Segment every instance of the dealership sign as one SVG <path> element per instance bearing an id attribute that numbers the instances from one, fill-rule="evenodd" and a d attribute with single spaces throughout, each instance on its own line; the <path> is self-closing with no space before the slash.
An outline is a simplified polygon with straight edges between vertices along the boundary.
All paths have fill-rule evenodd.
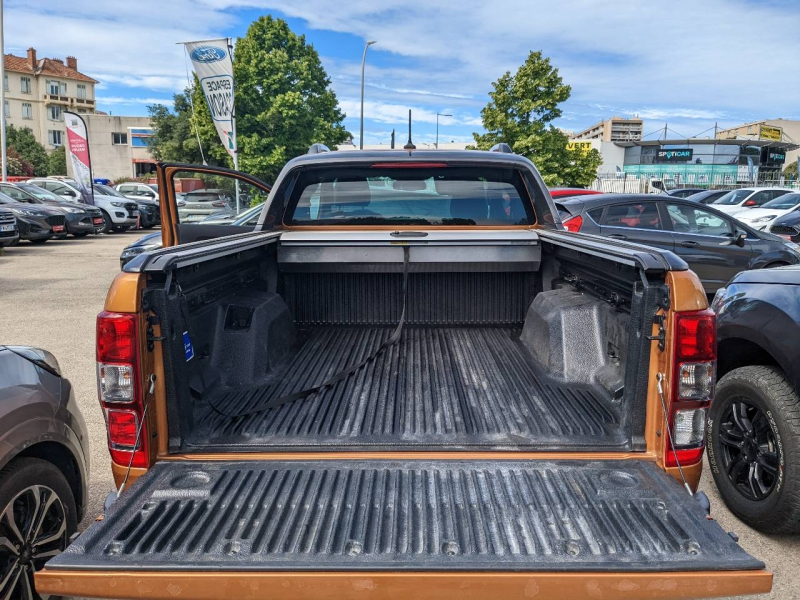
<path id="1" fill-rule="evenodd" d="M 668 149 L 670 150 L 662 149 L 658 150 L 656 154 L 656 162 L 687 162 L 691 160 L 693 155 L 693 149 L 687 148 L 682 148 L 678 149 Z"/>
<path id="2" fill-rule="evenodd" d="M 81 194 L 81 201 L 87 204 L 94 205 L 92 177 L 87 128 L 82 118 L 75 112 L 63 111 L 66 128 L 66 135 L 67 139 L 66 152 L 72 168 L 73 177 Z"/>
<path id="3" fill-rule="evenodd" d="M 227 39 L 218 39 L 199 42 L 189 42 L 185 44 L 211 114 L 212 119 L 222 142 L 227 152 L 235 159 L 237 150 L 234 123 L 234 88 L 233 69 L 229 51 Z"/>
<path id="4" fill-rule="evenodd" d="M 760 127 L 760 131 L 759 138 L 763 140 L 777 141 L 781 141 L 782 137 L 782 129 L 778 127 L 775 127 L 762 124 Z"/>

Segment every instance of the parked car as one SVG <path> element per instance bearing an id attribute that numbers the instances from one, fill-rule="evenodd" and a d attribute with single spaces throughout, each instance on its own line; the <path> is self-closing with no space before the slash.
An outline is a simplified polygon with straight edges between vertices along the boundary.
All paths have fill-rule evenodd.
<path id="1" fill-rule="evenodd" d="M 757 208 L 783 195 L 791 192 L 792 190 L 784 188 L 770 187 L 765 188 L 743 188 L 731 191 L 716 200 L 713 204 L 714 208 L 723 212 L 729 215 L 736 215 L 749 209 Z"/>
<path id="2" fill-rule="evenodd" d="M 94 194 L 94 205 L 103 212 L 104 222 L 102 233 L 109 233 L 113 231 L 123 231 L 137 225 L 138 220 L 138 204 L 126 198 L 122 199 L 101 194 Z M 28 180 L 29 184 L 35 185 L 73 202 L 83 202 L 77 183 L 67 178 L 50 178 L 35 178 Z"/>
<path id="3" fill-rule="evenodd" d="M 19 235 L 19 239 L 31 241 L 33 243 L 44 243 L 53 237 L 66 235 L 66 218 L 63 211 L 49 206 L 41 205 L 32 205 L 20 202 L 0 192 L 0 206 L 11 211 L 16 218 Z"/>
<path id="4" fill-rule="evenodd" d="M 673 198 L 666 195 L 638 195 L 607 194 L 564 201 L 558 204 L 570 215 L 565 218 L 562 212 L 562 221 L 566 229 L 645 244 L 674 252 L 688 263 L 690 268 L 697 273 L 707 293 L 712 295 L 738 273 L 746 270 L 800 263 L 800 247 L 769 233 L 759 231 L 717 210 L 715 205 L 701 205 L 687 199 Z"/>
<path id="5" fill-rule="evenodd" d="M 800 209 L 800 193 L 787 193 L 757 208 L 742 212 L 736 215 L 737 220 L 747 224 L 756 229 L 763 231 L 768 231 L 771 225 L 779 218 L 786 214 Z"/>
<path id="6" fill-rule="evenodd" d="M 707 453 L 712 473 L 723 500 L 734 514 L 752 527 L 764 533 L 800 533 L 800 360 L 800 266 L 788 266 L 764 271 L 749 271 L 736 276 L 726 287 L 719 290 L 713 302 L 713 308 L 717 314 L 718 348 L 718 383 L 708 422 L 710 437 Z"/>
<path id="7" fill-rule="evenodd" d="M 35 578 L 42 592 L 76 597 L 151 598 L 468 598 L 475 600 L 654 597 L 664 599 L 731 596 L 769 592 L 773 577 L 714 520 L 697 489 L 703 463 L 706 413 L 713 396 L 717 328 L 697 277 L 670 251 L 564 231 L 534 163 L 505 151 L 320 152 L 295 158 L 284 167 L 256 231 L 219 238 L 231 225 L 178 224 L 176 205 L 165 207 L 164 239 L 172 246 L 138 255 L 114 281 L 97 321 L 98 394 L 105 413 L 113 475 L 123 491 L 108 498 L 110 508 Z M 181 166 L 187 176 L 236 177 L 266 195 L 268 184 L 223 168 Z"/>
<path id="8" fill-rule="evenodd" d="M 704 190 L 688 196 L 685 199 L 704 204 L 710 204 L 723 196 L 729 192 L 729 190 Z"/>
<path id="9" fill-rule="evenodd" d="M 668 190 L 664 192 L 665 194 L 673 197 L 684 198 L 707 190 L 704 188 L 690 188 L 682 187 Z"/>
<path id="10" fill-rule="evenodd" d="M 40 600 L 34 588 L 34 573 L 40 570 L 46 562 L 64 550 L 84 515 L 88 499 L 89 447 L 88 429 L 76 402 L 70 382 L 62 376 L 57 360 L 47 351 L 29 347 L 0 346 L 0 590 L 5 598 L 16 600 Z"/>
<path id="11" fill-rule="evenodd" d="M 178 204 L 178 214 L 182 223 L 186 223 L 200 221 L 209 215 L 218 212 L 222 209 L 235 210 L 236 206 L 235 200 L 232 194 L 224 190 L 218 189 L 203 189 L 185 193 L 182 199 Z"/>
<path id="12" fill-rule="evenodd" d="M 126 182 L 115 186 L 115 189 L 124 196 L 134 200 L 146 199 L 158 202 L 159 198 L 158 193 L 158 188 L 157 184 L 147 184 L 132 182 Z"/>
<path id="13" fill-rule="evenodd" d="M 144 229 L 148 229 L 160 224 L 160 210 L 158 202 L 144 198 L 133 200 L 137 205 L 139 214 L 139 226 Z M 124 200 L 131 201 L 131 199 L 123 195 L 115 189 L 109 186 L 94 184 L 95 194 L 99 194 Z"/>
<path id="14" fill-rule="evenodd" d="M 0 247 L 4 247 L 14 245 L 19 241 L 19 231 L 16 218 L 13 211 L 7 209 L 0 206 Z"/>
<path id="15" fill-rule="evenodd" d="M 789 241 L 800 244 L 800 210 L 793 211 L 775 220 L 770 227 L 769 232 Z"/>
<path id="16" fill-rule="evenodd" d="M 133 242 L 124 248 L 120 256 L 120 266 L 122 268 L 135 257 L 145 252 L 158 249 L 162 247 L 162 233 L 159 231 L 144 236 Z M 235 215 L 231 216 L 219 216 L 211 215 L 203 221 L 197 223 L 201 225 L 219 225 L 224 224 L 242 227 L 256 227 L 263 205 L 263 203 L 245 211 L 237 219 Z M 230 229 L 225 232 L 232 234 L 242 232 L 236 229 Z"/>
<path id="17" fill-rule="evenodd" d="M 587 195 L 599 194 L 599 191 L 580 188 L 550 188 L 549 191 L 552 198 L 557 199 L 572 197 L 577 197 Z"/>
<path id="18" fill-rule="evenodd" d="M 104 220 L 101 209 L 84 204 L 68 202 L 46 190 L 33 185 L 27 186 L 36 189 L 38 193 L 33 193 L 17 184 L 0 182 L 0 192 L 5 194 L 20 202 L 35 205 L 46 205 L 61 210 L 65 216 L 65 231 L 75 237 L 83 237 L 91 233 L 98 233 L 103 227 Z M 50 198 L 42 198 L 47 194 Z"/>

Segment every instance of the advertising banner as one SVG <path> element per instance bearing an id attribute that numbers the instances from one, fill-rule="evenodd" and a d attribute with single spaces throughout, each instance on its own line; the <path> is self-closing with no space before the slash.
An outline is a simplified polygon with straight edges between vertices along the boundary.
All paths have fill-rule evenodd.
<path id="1" fill-rule="evenodd" d="M 567 150 L 579 150 L 583 153 L 586 154 L 593 149 L 593 144 L 592 140 L 572 140 L 567 143 Z"/>
<path id="2" fill-rule="evenodd" d="M 782 137 L 782 129 L 779 127 L 775 127 L 762 124 L 760 127 L 760 131 L 759 138 L 763 140 L 777 141 L 781 141 Z"/>
<path id="3" fill-rule="evenodd" d="M 91 165 L 87 129 L 84 121 L 78 114 L 64 111 L 63 115 L 65 120 L 67 141 L 66 152 L 71 165 L 74 179 L 77 183 L 82 196 L 81 201 L 88 204 L 94 205 Z"/>
<path id="4" fill-rule="evenodd" d="M 235 130 L 233 122 L 234 98 L 234 89 L 233 68 L 227 39 L 223 39 L 189 42 L 184 44 L 191 60 L 218 133 L 224 146 L 232 158 L 236 158 L 236 147 Z"/>
<path id="5" fill-rule="evenodd" d="M 658 149 L 656 155 L 656 162 L 687 162 L 691 160 L 693 156 L 693 149 L 689 148 L 679 148 L 677 149 Z"/>

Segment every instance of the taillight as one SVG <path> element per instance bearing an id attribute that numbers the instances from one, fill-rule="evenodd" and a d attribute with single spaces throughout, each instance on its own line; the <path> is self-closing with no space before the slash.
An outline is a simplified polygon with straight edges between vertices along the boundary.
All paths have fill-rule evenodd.
<path id="1" fill-rule="evenodd" d="M 566 230 L 573 232 L 579 232 L 583 224 L 583 220 L 581 215 L 576 215 L 571 217 L 566 220 L 562 221 L 562 223 Z"/>
<path id="2" fill-rule="evenodd" d="M 716 317 L 712 310 L 675 313 L 675 355 L 670 416 L 672 434 L 666 457 L 666 465 L 672 467 L 700 462 L 705 444 L 705 425 L 708 408 L 713 399 L 716 373 Z"/>
<path id="3" fill-rule="evenodd" d="M 135 314 L 102 311 L 97 318 L 96 358 L 97 362 L 98 394 L 107 425 L 109 451 L 114 462 L 123 466 L 148 467 L 147 437 L 146 424 L 143 428 L 137 445 L 136 436 L 143 411 L 143 401 L 141 392 L 138 353 L 138 320 Z"/>

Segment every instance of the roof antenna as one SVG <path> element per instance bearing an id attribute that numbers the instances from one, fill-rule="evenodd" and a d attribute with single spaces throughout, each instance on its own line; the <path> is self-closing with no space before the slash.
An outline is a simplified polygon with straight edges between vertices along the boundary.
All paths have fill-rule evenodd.
<path id="1" fill-rule="evenodd" d="M 408 141 L 404 147 L 404 149 L 409 151 L 417 149 L 416 148 L 412 141 L 411 126 L 411 116 L 412 112 L 409 108 L 409 121 L 408 128 L 409 134 Z"/>

